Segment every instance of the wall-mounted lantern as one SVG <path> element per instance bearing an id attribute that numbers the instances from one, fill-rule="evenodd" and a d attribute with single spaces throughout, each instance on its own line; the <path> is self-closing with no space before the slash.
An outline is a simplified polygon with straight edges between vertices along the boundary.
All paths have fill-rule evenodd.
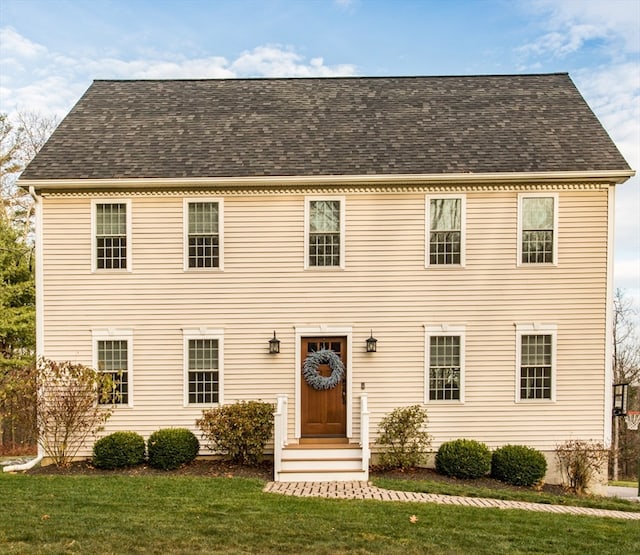
<path id="1" fill-rule="evenodd" d="M 276 354 L 280 353 L 280 340 L 277 339 L 275 329 L 274 331 L 273 338 L 269 340 L 269 353 L 272 354 Z"/>
<path id="2" fill-rule="evenodd" d="M 613 412 L 614 416 L 627 416 L 628 394 L 629 383 L 619 383 L 613 385 L 614 390 L 613 397 Z"/>
<path id="3" fill-rule="evenodd" d="M 366 339 L 366 352 L 370 353 L 374 353 L 377 352 L 377 339 L 374 338 L 372 334 L 372 329 L 371 332 L 370 337 Z"/>

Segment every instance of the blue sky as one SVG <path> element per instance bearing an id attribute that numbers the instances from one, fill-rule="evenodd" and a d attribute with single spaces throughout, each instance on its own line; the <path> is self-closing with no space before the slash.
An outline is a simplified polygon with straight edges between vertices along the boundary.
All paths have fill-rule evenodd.
<path id="1" fill-rule="evenodd" d="M 237 77 L 362 75 L 445 75 L 568 72 L 633 168 L 640 171 L 640 0 L 355 0 L 0 0 L 0 111 L 12 113 L 19 109 L 64 116 L 94 79 L 129 78 L 214 78 Z M 635 177 L 617 189 L 615 283 L 640 300 L 640 177 Z"/>

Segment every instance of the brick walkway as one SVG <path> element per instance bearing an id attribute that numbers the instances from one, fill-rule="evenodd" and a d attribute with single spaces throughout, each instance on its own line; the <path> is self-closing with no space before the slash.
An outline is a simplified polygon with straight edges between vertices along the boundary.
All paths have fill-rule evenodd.
<path id="1" fill-rule="evenodd" d="M 562 514 L 567 514 L 636 520 L 640 520 L 640 513 L 580 507 L 553 505 L 514 501 L 509 501 L 487 498 L 478 498 L 398 491 L 381 489 L 366 482 L 356 481 L 352 482 L 270 482 L 264 487 L 264 492 L 303 497 L 320 497 L 342 499 L 367 499 L 404 502 L 423 502 L 484 508 L 515 509 Z"/>

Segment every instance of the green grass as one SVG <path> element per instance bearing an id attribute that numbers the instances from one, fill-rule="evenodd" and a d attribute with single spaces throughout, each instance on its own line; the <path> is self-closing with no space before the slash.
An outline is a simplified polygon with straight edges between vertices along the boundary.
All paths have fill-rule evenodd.
<path id="1" fill-rule="evenodd" d="M 160 554 L 247 553 L 388 554 L 471 553 L 478 554 L 571 553 L 628 554 L 640 552 L 640 523 L 616 519 L 413 503 L 287 497 L 261 492 L 264 482 L 256 479 L 171 476 L 44 476 L 0 475 L 0 554 Z M 417 515 L 417 523 L 410 523 L 410 515 Z"/>
<path id="2" fill-rule="evenodd" d="M 638 481 L 623 480 L 619 480 L 617 481 L 609 481 L 608 485 L 613 486 L 629 487 L 636 488 L 638 487 Z"/>
<path id="3" fill-rule="evenodd" d="M 514 501 L 520 501 L 558 505 L 587 507 L 611 510 L 619 510 L 633 512 L 640 512 L 640 503 L 610 497 L 592 496 L 556 495 L 531 490 L 497 489 L 429 480 L 407 480 L 383 478 L 375 478 L 371 481 L 378 487 L 395 490 L 427 493 L 473 497 L 483 497 Z"/>

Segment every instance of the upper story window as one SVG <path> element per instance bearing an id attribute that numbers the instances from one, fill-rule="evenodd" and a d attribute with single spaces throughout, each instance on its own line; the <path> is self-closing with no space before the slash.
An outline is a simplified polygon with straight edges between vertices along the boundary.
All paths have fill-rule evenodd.
<path id="1" fill-rule="evenodd" d="M 188 331 L 184 331 L 185 372 L 185 406 L 195 404 L 216 404 L 221 403 L 222 391 L 222 351 L 223 339 L 221 330 Z"/>
<path id="2" fill-rule="evenodd" d="M 131 270 L 130 219 L 130 201 L 115 201 L 103 202 L 93 201 L 93 208 L 94 232 L 93 238 L 94 270 L 109 270 L 113 269 L 122 270 Z"/>
<path id="3" fill-rule="evenodd" d="M 222 212 L 223 208 L 221 200 L 200 200 L 196 201 L 190 200 L 185 200 L 185 269 L 207 269 L 222 268 Z"/>
<path id="4" fill-rule="evenodd" d="M 557 259 L 557 194 L 520 194 L 519 199 L 519 264 L 555 264 Z"/>
<path id="5" fill-rule="evenodd" d="M 131 390 L 132 380 L 132 331 L 119 331 L 113 332 L 105 331 L 103 332 L 94 332 L 94 366 L 99 371 L 110 375 L 112 382 L 112 391 L 106 403 L 110 404 L 132 406 Z"/>
<path id="6" fill-rule="evenodd" d="M 465 208 L 465 197 L 455 196 L 428 196 L 426 210 L 427 216 L 427 238 L 426 242 L 427 248 L 426 259 L 427 265 L 464 265 L 464 234 Z"/>
<path id="7" fill-rule="evenodd" d="M 464 347 L 464 326 L 430 326 L 426 328 L 427 348 L 428 374 L 426 378 L 426 401 L 463 401 Z"/>
<path id="8" fill-rule="evenodd" d="M 555 396 L 555 364 L 556 342 L 556 327 L 552 325 L 534 325 L 529 326 L 521 325 L 517 327 L 517 365 L 518 379 L 516 395 L 517 400 L 553 400 Z"/>
<path id="9" fill-rule="evenodd" d="M 305 239 L 306 253 L 305 268 L 344 268 L 344 199 L 340 197 L 326 197 L 315 199 L 306 199 L 306 230 Z"/>

